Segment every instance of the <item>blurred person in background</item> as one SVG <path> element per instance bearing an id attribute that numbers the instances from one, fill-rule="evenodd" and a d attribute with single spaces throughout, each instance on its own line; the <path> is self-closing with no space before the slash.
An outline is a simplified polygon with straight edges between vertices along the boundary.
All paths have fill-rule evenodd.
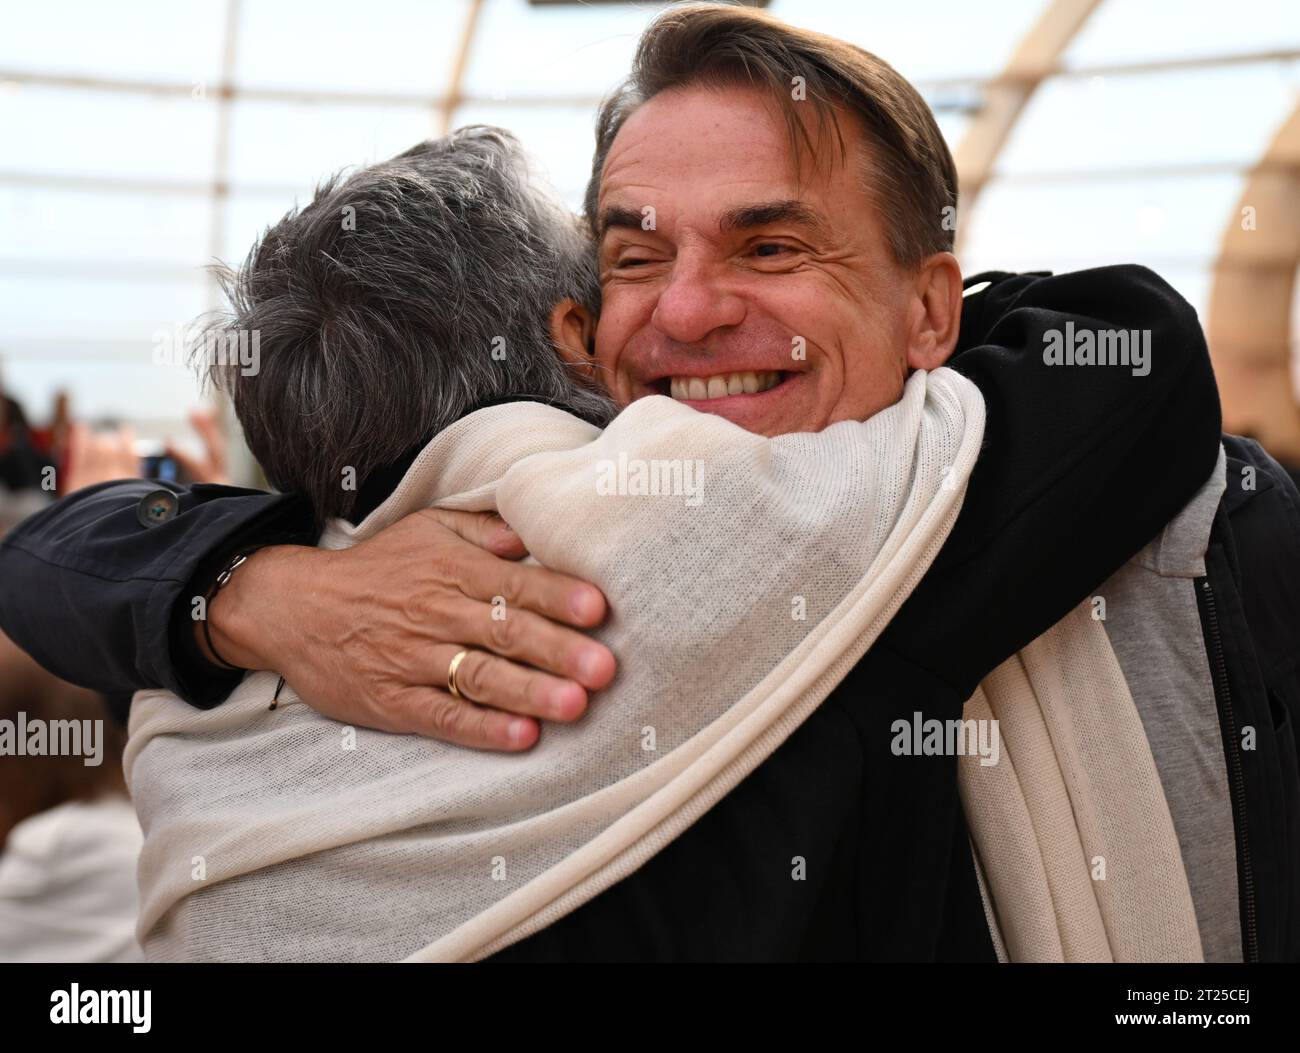
<path id="1" fill-rule="evenodd" d="M 55 463 L 40 447 L 21 405 L 0 388 L 0 486 L 13 493 L 29 490 L 42 490 L 42 484 L 47 481 L 46 469 Z"/>
<path id="2" fill-rule="evenodd" d="M 32 754 L 12 740 L 0 762 L 0 962 L 130 962 L 142 957 L 134 935 L 138 906 L 136 865 L 143 836 L 128 796 L 121 767 L 126 730 L 113 719 L 102 696 L 53 677 L 0 632 L 0 727 L 16 738 L 32 726 L 74 721 L 95 731 L 81 737 L 82 755 Z"/>
<path id="3" fill-rule="evenodd" d="M 98 763 L 87 765 L 84 757 L 8 752 L 0 758 L 0 962 L 130 962 L 142 957 L 134 936 L 139 900 L 135 874 L 142 836 L 121 770 L 126 731 L 119 718 L 128 705 L 125 697 L 110 703 L 104 696 L 54 677 L 0 632 L 0 722 L 15 736 L 21 728 L 61 721 L 89 722 L 98 728 Z M 97 429 L 58 415 L 63 453 L 59 489 L 67 493 L 140 474 L 142 465 L 131 428 Z M 40 473 L 54 462 L 42 456 L 28 439 L 24 414 L 11 398 L 0 400 L 7 424 L 0 435 L 7 439 L 6 478 L 17 478 L 45 504 Z M 194 457 L 170 441 L 165 449 L 193 482 L 226 483 L 224 441 L 212 410 L 195 410 L 190 419 L 203 444 L 203 455 Z M 67 412 L 66 394 L 57 403 Z"/>
<path id="4" fill-rule="evenodd" d="M 96 484 L 139 477 L 156 478 L 156 474 L 146 470 L 150 465 L 141 463 L 140 446 L 131 426 L 101 429 L 77 421 L 68 428 L 66 469 L 63 473 L 61 490 L 70 493 Z M 188 451 L 177 441 L 169 438 L 159 446 L 160 456 L 152 459 L 154 463 L 170 461 L 169 481 L 191 484 L 229 485 L 226 442 L 219 423 L 217 412 L 209 407 L 190 411 L 189 420 L 202 445 L 198 456 Z"/>
<path id="5" fill-rule="evenodd" d="M 73 422 L 70 393 L 65 389 L 60 388 L 55 393 L 48 425 L 41 427 L 33 427 L 32 432 L 34 439 L 40 448 L 44 452 L 58 465 L 62 465 L 66 456 L 70 432 Z"/>
<path id="6" fill-rule="evenodd" d="M 0 375 L 0 536 L 20 521 L 45 506 L 54 498 L 55 482 L 54 461 L 45 451 L 39 437 L 32 428 L 21 405 L 4 390 Z"/>

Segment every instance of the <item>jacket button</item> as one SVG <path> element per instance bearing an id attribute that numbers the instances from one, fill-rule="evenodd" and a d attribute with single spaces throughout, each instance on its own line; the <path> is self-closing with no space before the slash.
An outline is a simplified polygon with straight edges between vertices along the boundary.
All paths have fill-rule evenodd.
<path id="1" fill-rule="evenodd" d="M 160 489 L 151 492 L 140 501 L 137 507 L 137 518 L 141 525 L 147 527 L 157 526 L 174 518 L 178 511 L 179 505 L 176 495 L 166 489 Z"/>

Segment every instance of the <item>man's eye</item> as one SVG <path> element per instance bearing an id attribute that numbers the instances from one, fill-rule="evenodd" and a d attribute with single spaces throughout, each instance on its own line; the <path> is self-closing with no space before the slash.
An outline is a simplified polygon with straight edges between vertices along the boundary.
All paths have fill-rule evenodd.
<path id="1" fill-rule="evenodd" d="M 790 246 L 778 243 L 761 243 L 755 246 L 754 251 L 755 255 L 762 257 L 774 257 L 785 251 L 791 251 Z"/>

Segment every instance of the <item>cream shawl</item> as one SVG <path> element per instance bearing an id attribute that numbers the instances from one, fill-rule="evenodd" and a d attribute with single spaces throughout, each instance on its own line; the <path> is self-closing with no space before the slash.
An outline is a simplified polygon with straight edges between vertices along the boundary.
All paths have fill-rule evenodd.
<path id="1" fill-rule="evenodd" d="M 619 676 L 575 726 L 547 726 L 537 747 L 522 756 L 470 751 L 426 739 L 343 727 L 300 703 L 267 710 L 277 676 L 253 673 L 219 708 L 200 712 L 164 691 L 135 696 L 125 765 L 146 838 L 140 866 L 143 906 L 138 932 L 154 959 L 476 959 L 549 924 L 636 868 L 689 825 L 776 748 L 855 664 L 927 569 L 954 523 L 983 436 L 983 402 L 975 386 L 948 369 L 912 375 L 900 402 L 867 420 L 769 440 L 661 397 L 639 400 L 602 432 L 556 409 L 521 403 L 480 410 L 444 431 L 427 446 L 388 501 L 357 527 L 334 522 L 321 544 L 346 547 L 423 506 L 500 510 L 541 563 L 592 581 L 607 594 L 613 614 L 599 635 L 620 658 Z"/>
<path id="2" fill-rule="evenodd" d="M 523 756 L 473 752 L 424 739 L 343 727 L 299 703 L 268 710 L 276 675 L 253 674 L 216 710 L 198 711 L 165 692 L 142 692 L 133 703 L 126 769 L 143 827 L 141 940 L 152 959 L 474 960 L 486 956 L 557 920 L 652 857 L 769 755 L 815 708 L 867 649 L 930 565 L 956 518 L 983 432 L 983 401 L 971 383 L 943 369 L 910 377 L 902 401 L 863 423 L 840 423 L 820 433 L 763 438 L 663 398 L 639 400 L 602 433 L 556 409 L 518 403 L 475 412 L 432 440 L 386 503 L 359 525 L 332 523 L 321 544 L 336 548 L 355 544 L 419 507 L 501 510 L 540 562 L 600 585 L 614 613 L 599 635 L 621 659 L 618 678 L 577 725 L 547 727 L 538 746 Z M 995 766 L 962 757 L 960 783 L 992 929 L 1004 956 L 1017 960 L 1196 960 L 1201 949 L 1176 839 L 1141 725 L 1104 631 L 1083 607 L 993 673 L 968 705 L 967 717 L 999 721 L 1003 754 Z"/>

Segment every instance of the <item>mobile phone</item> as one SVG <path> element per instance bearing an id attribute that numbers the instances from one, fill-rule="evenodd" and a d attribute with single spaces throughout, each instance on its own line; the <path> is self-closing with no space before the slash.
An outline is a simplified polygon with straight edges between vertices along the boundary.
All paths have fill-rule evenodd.
<path id="1" fill-rule="evenodd" d="M 140 460 L 142 477 L 167 482 L 177 483 L 182 481 L 180 465 L 175 459 L 167 454 L 165 446 L 162 442 L 154 440 L 136 440 L 135 451 Z"/>

